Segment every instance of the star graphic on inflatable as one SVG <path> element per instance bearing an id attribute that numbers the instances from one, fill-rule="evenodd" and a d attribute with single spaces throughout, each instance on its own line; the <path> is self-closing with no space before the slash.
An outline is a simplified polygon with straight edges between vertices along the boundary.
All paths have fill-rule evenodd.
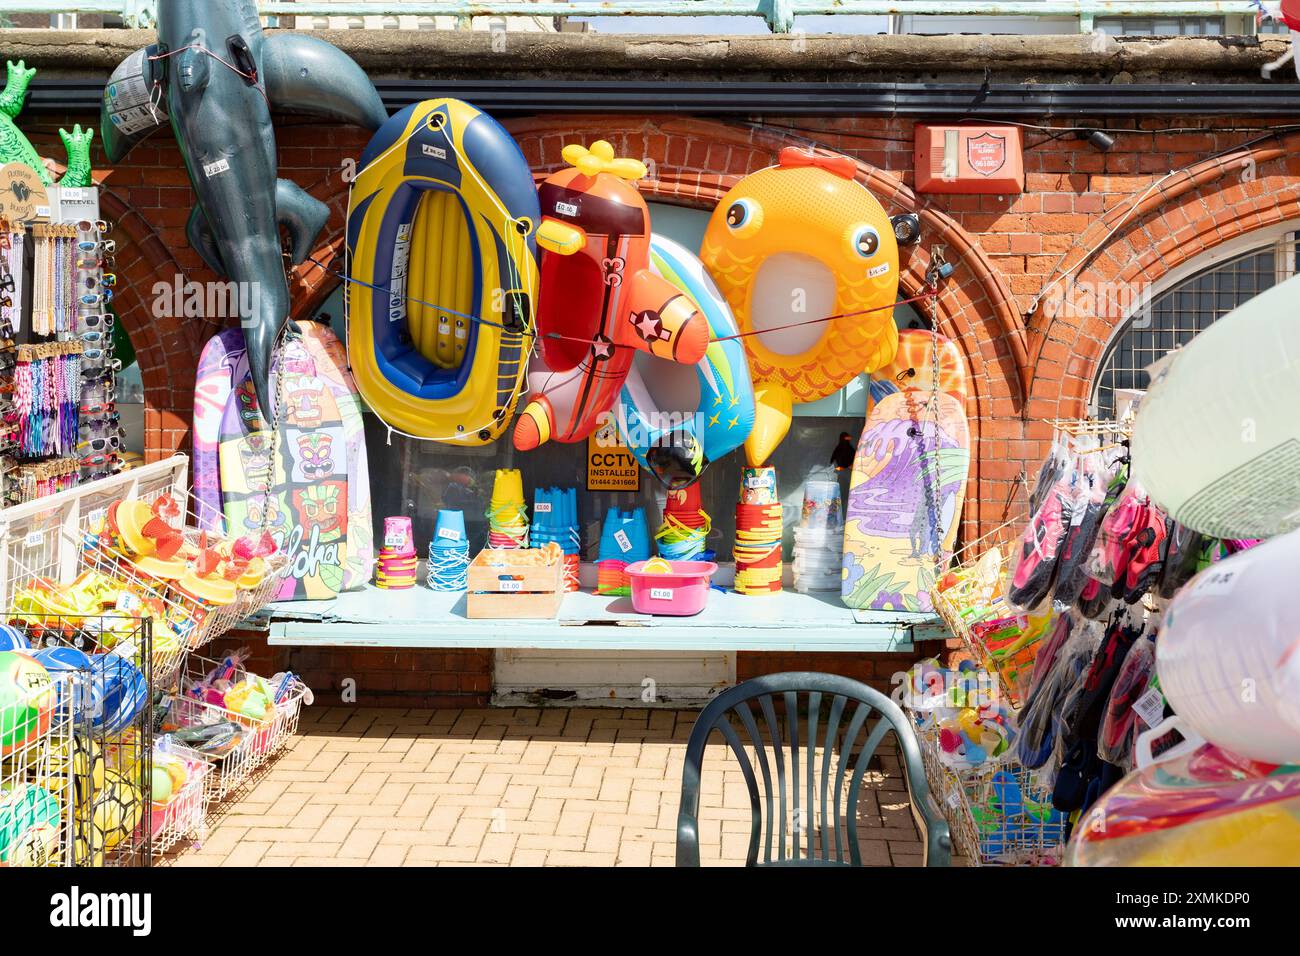
<path id="1" fill-rule="evenodd" d="M 739 401 L 739 396 L 733 396 L 728 407 L 730 408 L 734 408 L 738 405 Z"/>
<path id="2" fill-rule="evenodd" d="M 633 319 L 633 323 L 642 339 L 648 341 L 654 341 L 665 337 L 662 322 L 658 313 L 648 310 L 642 312 Z"/>
<path id="3" fill-rule="evenodd" d="M 739 417 L 737 416 L 729 421 L 728 429 L 736 427 L 738 425 Z"/>
<path id="4" fill-rule="evenodd" d="M 601 361 L 607 360 L 613 356 L 613 345 L 612 340 L 602 335 L 597 335 L 593 341 L 591 351 L 594 358 Z"/>
<path id="5" fill-rule="evenodd" d="M 708 423 L 710 427 L 718 425 L 720 420 L 720 413 L 716 414 L 709 419 Z"/>

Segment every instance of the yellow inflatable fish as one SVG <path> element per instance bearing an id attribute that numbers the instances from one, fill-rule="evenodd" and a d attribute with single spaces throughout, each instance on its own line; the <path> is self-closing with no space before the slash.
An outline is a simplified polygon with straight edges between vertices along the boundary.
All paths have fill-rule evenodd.
<path id="1" fill-rule="evenodd" d="M 898 293 L 898 247 L 891 221 L 877 199 L 853 178 L 857 168 L 850 158 L 825 151 L 790 147 L 781 151 L 778 165 L 749 174 L 730 190 L 715 209 L 704 236 L 701 259 L 729 303 L 740 328 L 755 383 L 757 410 L 755 425 L 745 446 L 750 466 L 763 465 L 788 432 L 794 402 L 809 403 L 835 393 L 861 373 L 875 371 L 893 360 L 899 344 L 892 308 Z"/>

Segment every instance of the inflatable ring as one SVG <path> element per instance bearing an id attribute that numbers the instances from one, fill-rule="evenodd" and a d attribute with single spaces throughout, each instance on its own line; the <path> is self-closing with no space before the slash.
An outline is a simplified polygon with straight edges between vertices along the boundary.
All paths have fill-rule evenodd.
<path id="1" fill-rule="evenodd" d="M 701 259 L 729 302 L 743 334 L 758 397 L 758 418 L 745 450 L 752 466 L 763 464 L 788 431 L 792 404 L 814 402 L 835 392 L 862 373 L 876 371 L 895 357 L 898 339 L 891 307 L 898 290 L 898 248 L 892 224 L 876 197 L 854 180 L 856 165 L 846 157 L 824 151 L 790 147 L 782 150 L 778 165 L 745 176 L 723 198 L 712 215 L 703 240 Z"/>
<path id="2" fill-rule="evenodd" d="M 577 442 L 592 434 L 617 400 L 637 350 L 689 366 L 702 360 L 709 340 L 708 322 L 692 300 L 649 268 L 650 218 L 645 201 L 631 181 L 647 174 L 641 162 L 617 157 L 608 142 L 596 141 L 589 150 L 572 143 L 562 153 L 570 166 L 550 176 L 539 189 L 543 219 L 537 235 L 542 251 L 537 328 L 540 357 L 528 379 L 532 398 L 515 427 L 514 445 L 523 452 L 550 441 Z"/>
<path id="3" fill-rule="evenodd" d="M 706 466 L 744 444 L 753 426 L 755 414 L 754 393 L 743 345 L 734 337 L 738 330 L 728 305 L 696 256 L 674 241 L 652 233 L 650 253 L 652 270 L 694 301 L 708 321 L 712 340 L 703 359 L 690 370 L 638 352 L 620 395 L 618 426 L 624 442 L 640 463 L 670 489 L 684 488 L 698 479 Z"/>
<path id="4" fill-rule="evenodd" d="M 436 99 L 414 105 L 391 117 L 366 147 L 351 194 L 347 226 L 348 276 L 359 286 L 348 295 L 348 355 L 359 392 L 385 423 L 412 436 L 461 445 L 481 445 L 495 440 L 510 423 L 526 369 L 537 289 L 535 230 L 540 217 L 530 169 L 516 143 L 499 124 L 470 105 L 453 99 Z"/>

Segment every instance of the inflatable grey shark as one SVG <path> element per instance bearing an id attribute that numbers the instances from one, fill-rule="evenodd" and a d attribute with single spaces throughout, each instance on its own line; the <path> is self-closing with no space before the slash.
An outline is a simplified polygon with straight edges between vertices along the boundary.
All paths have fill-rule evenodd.
<path id="1" fill-rule="evenodd" d="M 191 245 L 215 272 L 240 285 L 239 301 L 250 305 L 241 317 L 254 386 L 264 417 L 272 419 L 274 406 L 269 386 L 272 350 L 291 309 L 281 242 L 281 227 L 287 235 L 293 263 L 305 261 L 328 217 L 328 208 L 289 180 L 279 179 L 272 111 L 300 112 L 376 130 L 388 117 L 373 83 L 349 56 L 325 41 L 301 34 L 264 34 L 253 0 L 159 0 L 156 7 L 158 43 L 130 56 L 118 67 L 105 90 L 101 119 L 103 143 L 110 164 L 120 161 L 134 145 L 156 131 L 168 116 L 198 200 L 186 228 Z"/>

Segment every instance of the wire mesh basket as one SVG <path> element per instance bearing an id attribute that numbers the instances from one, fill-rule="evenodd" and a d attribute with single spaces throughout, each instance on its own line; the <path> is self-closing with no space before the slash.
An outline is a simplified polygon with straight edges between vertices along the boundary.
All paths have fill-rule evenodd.
<path id="1" fill-rule="evenodd" d="M 72 866 L 75 861 L 75 836 L 78 783 L 74 770 L 89 730 L 89 715 L 81 704 L 89 695 L 89 669 L 38 670 L 12 653 L 0 656 L 0 867 Z"/>
<path id="2" fill-rule="evenodd" d="M 160 702 L 158 709 L 161 732 L 168 734 L 232 724 L 238 727 L 236 741 L 219 752 L 206 752 L 191 746 L 186 749 L 203 757 L 210 765 L 210 771 L 204 778 L 205 795 L 209 802 L 221 801 L 239 789 L 265 760 L 264 751 L 259 748 L 269 742 L 272 732 L 269 726 L 265 728 L 249 727 L 248 722 L 223 708 L 185 696 L 169 696 Z"/>
<path id="3" fill-rule="evenodd" d="M 40 787 L 59 807 L 61 818 L 55 852 L 43 855 L 44 843 L 30 851 L 27 860 L 48 865 L 95 866 L 147 865 L 151 857 L 152 817 L 150 795 L 152 776 L 152 632 L 149 620 L 76 616 L 42 615 L 39 620 L 20 621 L 14 628 L 31 644 L 22 667 L 39 682 L 43 673 L 54 687 L 52 716 L 47 730 L 43 718 L 38 719 L 34 754 L 16 759 L 6 753 L 0 774 L 10 781 Z M 47 814 L 53 805 L 44 795 L 25 790 L 25 815 L 10 814 L 9 820 L 32 822 L 31 805 L 39 801 Z M 32 835 L 38 844 L 52 835 L 38 827 Z M 115 638 L 110 648 L 101 643 L 111 627 Z"/>
<path id="4" fill-rule="evenodd" d="M 954 769 L 942 761 L 937 727 L 932 724 L 918 731 L 925 771 L 948 820 L 957 851 L 978 865 L 1054 865 L 1060 862 L 1068 834 L 1067 819 L 1051 807 L 1051 794 L 1039 785 L 1032 771 L 1008 757 L 967 769 Z"/>
<path id="5" fill-rule="evenodd" d="M 165 855 L 181 843 L 203 836 L 211 793 L 209 782 L 216 771 L 212 762 L 196 752 L 175 745 L 163 738 L 166 752 L 162 760 L 155 759 L 155 766 L 175 760 L 185 767 L 187 774 L 181 787 L 171 792 L 165 801 L 153 800 L 152 853 L 155 858 Z"/>
<path id="6" fill-rule="evenodd" d="M 238 720 L 253 731 L 252 741 L 259 764 L 278 753 L 298 730 L 302 706 L 311 701 L 311 693 L 304 683 L 292 675 L 287 675 L 273 688 L 269 681 L 265 683 L 275 696 L 271 713 L 260 719 L 232 712 L 210 695 L 207 704 L 228 715 L 227 719 Z M 210 678 L 214 673 L 224 674 L 227 680 L 234 682 L 249 676 L 255 680 L 263 680 L 259 675 L 251 674 L 232 656 L 220 661 L 192 654 L 186 660 L 184 687 L 185 696 L 192 699 L 205 692 Z"/>

